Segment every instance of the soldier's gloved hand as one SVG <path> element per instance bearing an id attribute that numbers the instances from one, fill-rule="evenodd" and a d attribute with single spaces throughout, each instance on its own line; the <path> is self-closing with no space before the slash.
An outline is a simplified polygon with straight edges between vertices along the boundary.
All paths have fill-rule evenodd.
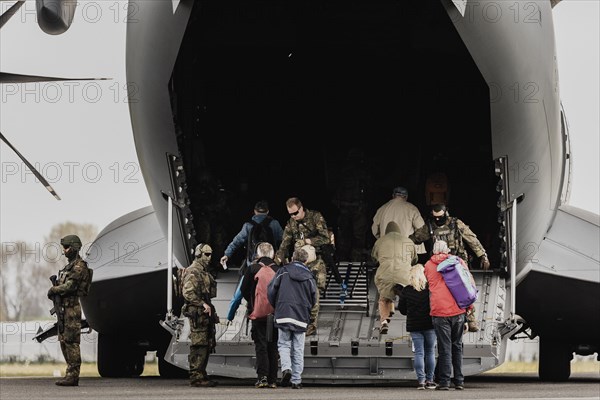
<path id="1" fill-rule="evenodd" d="M 490 267 L 490 263 L 487 257 L 488 256 L 484 254 L 480 259 L 480 265 L 481 269 L 486 270 L 488 270 Z"/>
<path id="2" fill-rule="evenodd" d="M 302 247 L 306 244 L 305 240 L 297 240 L 295 243 L 295 249 L 298 249 Z"/>
<path id="3" fill-rule="evenodd" d="M 49 299 L 53 299 L 51 298 L 56 294 L 55 289 L 55 287 L 53 286 L 48 290 L 47 295 L 47 296 Z"/>

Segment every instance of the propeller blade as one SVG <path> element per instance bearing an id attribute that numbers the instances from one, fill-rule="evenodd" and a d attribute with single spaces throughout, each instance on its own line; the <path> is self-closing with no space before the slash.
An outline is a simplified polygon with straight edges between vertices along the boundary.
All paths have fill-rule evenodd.
<path id="1" fill-rule="evenodd" d="M 18 1 L 5 12 L 0 16 L 0 29 L 3 27 L 25 2 L 25 0 L 22 0 Z"/>
<path id="2" fill-rule="evenodd" d="M 33 166 L 6 138 L 0 131 L 0 139 L 6 143 L 20 158 L 31 171 L 34 175 L 45 187 L 57 200 L 62 200 L 50 184 L 47 181 Z"/>
<path id="3" fill-rule="evenodd" d="M 109 78 L 71 78 L 53 77 L 30 75 L 26 75 L 0 72 L 0 84 L 7 83 L 25 83 L 36 82 L 59 81 L 75 81 L 98 80 L 109 80 Z"/>

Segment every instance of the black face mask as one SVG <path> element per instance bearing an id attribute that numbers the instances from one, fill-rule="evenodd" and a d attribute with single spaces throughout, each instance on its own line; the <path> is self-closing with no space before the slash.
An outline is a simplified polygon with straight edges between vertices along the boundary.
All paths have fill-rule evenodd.
<path id="1" fill-rule="evenodd" d="M 445 214 L 439 217 L 432 216 L 432 217 L 434 221 L 437 226 L 442 226 L 446 223 L 447 219 L 447 217 Z"/>
<path id="2" fill-rule="evenodd" d="M 65 251 L 65 255 L 69 261 L 73 261 L 77 256 L 78 252 L 77 251 L 73 249 L 69 249 L 66 253 Z"/>

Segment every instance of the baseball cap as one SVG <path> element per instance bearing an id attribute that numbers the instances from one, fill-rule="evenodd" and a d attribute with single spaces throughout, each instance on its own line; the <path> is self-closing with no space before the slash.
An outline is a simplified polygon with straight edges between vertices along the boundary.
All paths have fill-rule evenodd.
<path id="1" fill-rule="evenodd" d="M 408 192 L 406 188 L 399 186 L 400 187 L 395 187 L 393 190 L 393 195 L 399 195 L 405 197 L 409 196 L 408 195 Z"/>

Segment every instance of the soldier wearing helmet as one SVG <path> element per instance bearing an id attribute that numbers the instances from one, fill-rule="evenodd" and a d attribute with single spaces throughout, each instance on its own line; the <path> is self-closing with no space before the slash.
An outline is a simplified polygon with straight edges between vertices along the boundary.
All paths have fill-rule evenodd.
<path id="1" fill-rule="evenodd" d="M 209 380 L 206 371 L 209 355 L 216 344 L 214 332 L 215 323 L 219 321 L 210 299 L 216 297 L 216 282 L 209 272 L 209 267 L 212 255 L 212 248 L 207 244 L 202 243 L 195 247 L 195 259 L 191 265 L 185 269 L 182 282 L 183 286 L 182 292 L 185 302 L 181 312 L 190 320 L 190 352 L 188 357 L 190 380 L 190 387 L 210 387 L 215 386 L 216 382 Z"/>
<path id="2" fill-rule="evenodd" d="M 84 260 L 78 255 L 83 243 L 77 235 L 67 235 L 61 239 L 60 243 L 63 248 L 63 253 L 69 262 L 59 273 L 56 285 L 51 287 L 48 292 L 48 299 L 60 294 L 64 318 L 64 331 L 59 333 L 59 340 L 64 358 L 67 364 L 66 374 L 64 378 L 55 382 L 59 386 L 78 386 L 81 361 L 80 348 L 81 316 L 81 306 L 78 298 L 87 295 L 90 288 L 92 277 L 92 271 Z"/>

